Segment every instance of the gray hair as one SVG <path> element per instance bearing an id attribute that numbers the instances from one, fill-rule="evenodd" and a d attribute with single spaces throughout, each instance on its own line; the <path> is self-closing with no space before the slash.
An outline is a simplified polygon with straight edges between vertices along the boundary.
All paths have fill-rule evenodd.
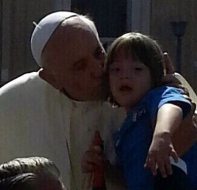
<path id="1" fill-rule="evenodd" d="M 46 158 L 42 157 L 30 157 L 28 158 L 18 158 L 8 162 L 0 165 L 0 179 L 6 178 L 9 177 L 20 174 L 28 173 L 41 174 L 49 174 L 55 177 L 56 178 L 60 178 L 60 173 L 58 169 L 52 161 Z"/>

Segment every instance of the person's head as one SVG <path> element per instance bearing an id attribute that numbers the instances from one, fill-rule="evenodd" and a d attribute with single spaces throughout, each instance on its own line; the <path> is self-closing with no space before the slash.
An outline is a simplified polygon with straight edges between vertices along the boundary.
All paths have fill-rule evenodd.
<path id="1" fill-rule="evenodd" d="M 2 164 L 0 166 L 0 187 L 14 187 L 13 190 L 15 190 L 19 187 L 24 187 L 28 186 L 30 190 L 31 188 L 35 189 L 34 186 L 40 184 L 39 187 L 46 186 L 48 182 L 48 184 L 51 184 L 51 187 L 55 187 L 59 190 L 64 189 L 64 186 L 60 178 L 60 173 L 58 169 L 52 161 L 46 158 L 42 157 L 30 157 L 28 158 L 18 158 Z M 51 190 L 55 190 L 55 188 L 51 188 Z"/>
<path id="2" fill-rule="evenodd" d="M 66 190 L 62 185 L 58 179 L 53 176 L 49 174 L 42 174 L 44 175 L 39 174 L 29 173 L 23 173 L 25 174 L 20 174 L 5 178 L 0 180 L 0 189 L 3 190 Z"/>
<path id="3" fill-rule="evenodd" d="M 150 89 L 155 88 L 161 85 L 162 78 L 164 74 L 164 70 L 162 56 L 162 52 L 157 42 L 145 35 L 138 33 L 131 32 L 133 33 L 128 33 L 121 36 L 114 41 L 109 49 L 106 61 L 106 72 L 109 83 L 110 89 L 110 95 L 111 101 L 115 103 L 128 109 L 136 105 L 144 96 Z"/>
<path id="4" fill-rule="evenodd" d="M 39 73 L 41 78 L 45 80 L 55 88 L 63 92 L 72 99 L 81 101 L 96 100 L 101 99 L 102 93 L 102 87 L 103 69 L 105 56 L 105 52 L 100 42 L 96 28 L 93 22 L 88 18 L 84 16 L 69 12 L 56 12 L 47 16 L 40 21 L 33 32 L 31 40 L 31 47 L 33 55 L 38 64 L 43 68 Z"/>

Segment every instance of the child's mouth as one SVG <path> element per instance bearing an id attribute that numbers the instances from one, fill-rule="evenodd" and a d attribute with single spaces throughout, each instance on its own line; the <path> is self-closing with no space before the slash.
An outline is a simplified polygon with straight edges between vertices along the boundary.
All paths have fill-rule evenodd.
<path id="1" fill-rule="evenodd" d="M 120 91 L 127 92 L 127 91 L 131 91 L 133 89 L 128 86 L 121 86 L 120 89 Z"/>

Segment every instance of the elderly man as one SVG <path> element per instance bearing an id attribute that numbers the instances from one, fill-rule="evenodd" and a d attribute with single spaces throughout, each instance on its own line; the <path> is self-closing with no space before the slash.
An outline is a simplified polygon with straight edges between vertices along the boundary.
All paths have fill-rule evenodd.
<path id="1" fill-rule="evenodd" d="M 0 93 L 0 111 L 1 131 L 0 136 L 1 140 L 0 147 L 1 154 L 0 159 L 1 162 L 7 161 L 16 157 L 33 156 L 43 156 L 52 159 L 61 172 L 63 180 L 69 190 L 74 190 L 89 189 L 91 185 L 91 176 L 88 174 L 83 174 L 81 170 L 81 157 L 91 145 L 95 130 L 99 130 L 104 141 L 106 155 L 112 165 L 115 164 L 115 156 L 113 147 L 112 136 L 113 131 L 119 126 L 125 115 L 124 111 L 117 109 L 112 109 L 107 103 L 102 101 L 106 97 L 103 85 L 103 69 L 105 56 L 105 52 L 102 46 L 96 29 L 94 23 L 87 18 L 78 14 L 69 12 L 56 12 L 47 16 L 40 21 L 32 34 L 31 45 L 33 56 L 42 69 L 37 72 L 29 73 L 18 78 L 1 88 Z M 107 181 L 108 189 L 123 189 L 123 186 Z M 190 139 L 194 140 L 194 136 L 184 143 L 187 149 L 191 144 Z M 193 134 L 191 122 L 189 125 L 190 130 L 189 135 Z M 177 149 L 182 150 L 178 144 Z M 114 182 L 119 181 L 115 179 Z"/>

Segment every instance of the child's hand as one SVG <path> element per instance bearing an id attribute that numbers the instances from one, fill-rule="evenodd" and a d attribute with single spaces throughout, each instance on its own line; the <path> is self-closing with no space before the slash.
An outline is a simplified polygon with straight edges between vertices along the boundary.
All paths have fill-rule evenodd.
<path id="1" fill-rule="evenodd" d="M 82 172 L 87 173 L 95 171 L 98 165 L 99 166 L 106 165 L 106 158 L 100 146 L 98 144 L 97 146 L 93 145 L 92 145 L 88 151 L 86 151 L 82 158 L 82 164 L 81 162 Z"/>
<path id="2" fill-rule="evenodd" d="M 96 171 L 98 167 L 101 168 L 105 168 L 109 165 L 109 161 L 107 160 L 105 154 L 104 156 L 103 147 L 103 141 L 100 135 L 99 131 L 95 131 L 95 132 L 91 147 L 90 148 L 84 155 L 82 159 L 82 165 L 81 163 L 82 169 L 82 170 L 84 173 Z"/>
<path id="3" fill-rule="evenodd" d="M 148 154 L 145 165 L 143 166 L 146 168 L 150 168 L 152 172 L 153 175 L 157 175 L 157 166 L 160 171 L 163 178 L 167 177 L 167 175 L 171 175 L 172 174 L 172 170 L 169 158 L 171 156 L 174 160 L 176 163 L 178 160 L 178 156 L 172 144 L 170 134 L 162 133 L 163 134 L 158 134 L 154 135 Z"/>

